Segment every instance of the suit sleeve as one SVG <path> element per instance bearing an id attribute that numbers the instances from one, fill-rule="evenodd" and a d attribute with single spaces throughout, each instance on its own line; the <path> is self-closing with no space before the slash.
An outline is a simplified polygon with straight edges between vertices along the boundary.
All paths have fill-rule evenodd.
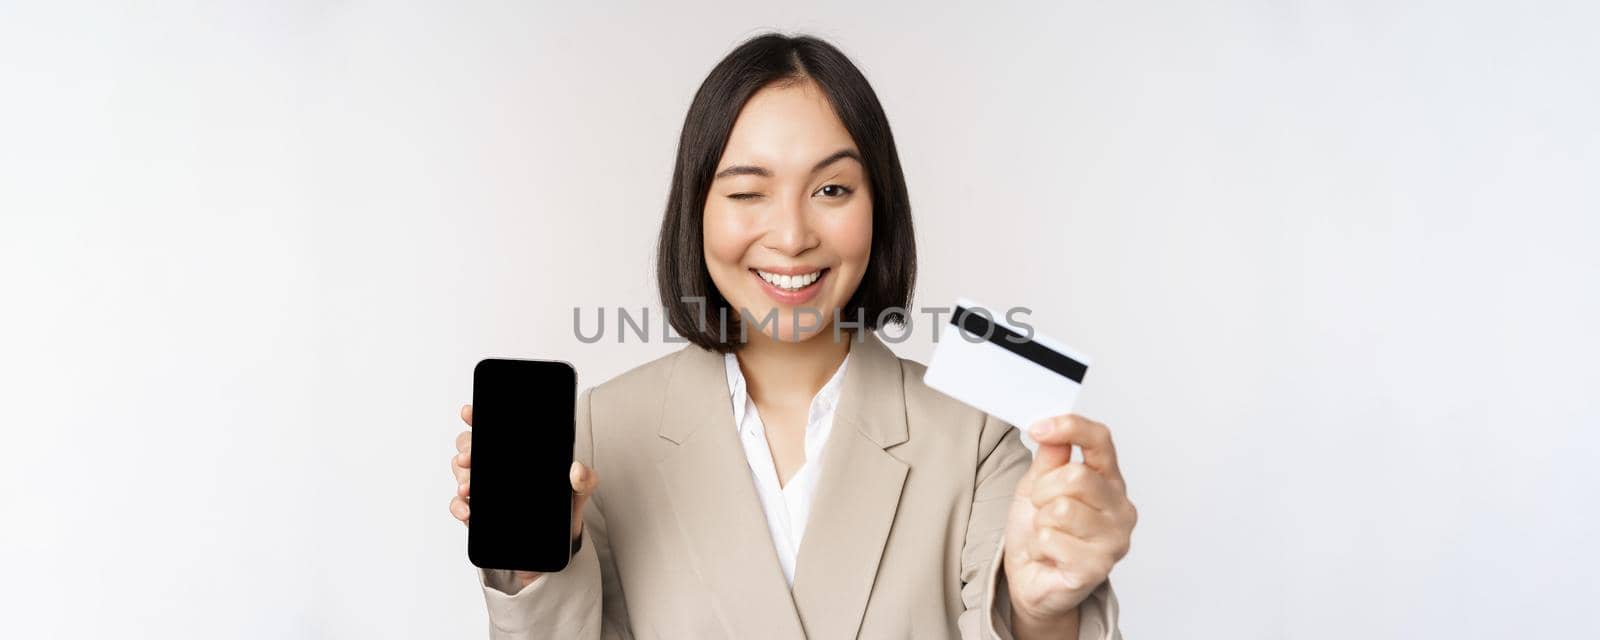
<path id="1" fill-rule="evenodd" d="M 626 607 L 608 540 L 608 533 L 602 505 L 606 475 L 596 463 L 590 411 L 591 389 L 584 391 L 577 402 L 574 457 L 595 471 L 600 477 L 601 485 L 585 506 L 581 548 L 562 572 L 544 574 L 525 587 L 517 590 L 512 572 L 499 570 L 480 570 L 480 582 L 486 601 L 490 626 L 489 637 L 495 640 L 517 640 L 558 637 L 589 640 L 631 638 Z"/>
<path id="2" fill-rule="evenodd" d="M 962 598 L 965 609 L 958 622 L 962 638 L 970 640 L 1014 640 L 1010 626 L 1011 610 L 1002 562 L 1004 532 L 1016 485 L 1031 463 L 1033 456 L 1022 442 L 1017 429 L 991 416 L 986 416 L 980 439 L 980 449 L 973 505 L 962 554 Z M 1080 605 L 1079 640 L 1122 640 L 1118 625 L 1118 603 L 1108 580 L 1099 587 Z"/>

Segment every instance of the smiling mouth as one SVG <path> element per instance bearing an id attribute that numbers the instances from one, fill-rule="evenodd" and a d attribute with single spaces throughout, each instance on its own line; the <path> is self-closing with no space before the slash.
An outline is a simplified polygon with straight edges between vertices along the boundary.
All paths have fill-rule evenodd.
<path id="1" fill-rule="evenodd" d="M 780 274 L 751 268 L 750 271 L 772 286 L 786 292 L 796 292 L 804 290 L 819 281 L 829 269 L 825 268 L 813 272 L 798 274 Z"/>

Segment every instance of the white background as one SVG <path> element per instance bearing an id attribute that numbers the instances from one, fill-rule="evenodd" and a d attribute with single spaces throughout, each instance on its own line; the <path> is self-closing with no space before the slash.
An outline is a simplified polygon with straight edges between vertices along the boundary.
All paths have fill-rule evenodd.
<path id="1" fill-rule="evenodd" d="M 451 445 L 475 360 L 488 354 L 568 358 L 591 385 L 677 346 L 577 342 L 571 308 L 655 307 L 651 256 L 683 113 L 704 73 L 740 40 L 769 26 L 832 39 L 861 65 L 890 113 L 913 198 L 922 264 L 917 302 L 944 305 L 959 295 L 1034 308 L 1034 326 L 1095 356 L 1079 411 L 1112 425 L 1141 518 L 1132 554 L 1115 572 L 1128 636 L 1142 638 L 1595 637 L 1600 586 L 1597 374 L 1600 276 L 1600 83 L 1595 4 L 1579 2 L 1240 2 L 1101 2 L 940 10 L 923 3 L 791 3 L 786 7 L 504 3 L 403 8 L 389 3 L 274 2 L 148 6 L 0 2 L 0 523 L 0 635 L 11 637 L 441 638 L 482 636 L 487 624 L 461 526 L 447 515 Z M 931 350 L 925 326 L 897 350 L 924 361 Z"/>

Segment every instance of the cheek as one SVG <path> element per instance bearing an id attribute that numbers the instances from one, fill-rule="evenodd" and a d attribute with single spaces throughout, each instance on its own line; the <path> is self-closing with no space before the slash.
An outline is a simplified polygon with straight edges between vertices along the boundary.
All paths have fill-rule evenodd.
<path id="1" fill-rule="evenodd" d="M 873 228 L 870 200 L 859 207 L 853 207 L 844 215 L 835 218 L 829 228 L 825 243 L 833 247 L 840 259 L 842 267 L 848 268 L 858 276 L 865 270 L 871 252 Z"/>
<path id="2" fill-rule="evenodd" d="M 705 259 L 714 281 L 720 288 L 726 284 L 725 280 L 731 273 L 742 270 L 740 264 L 754 236 L 748 226 L 741 223 L 739 217 L 716 206 L 708 205 L 704 211 L 702 230 Z"/>

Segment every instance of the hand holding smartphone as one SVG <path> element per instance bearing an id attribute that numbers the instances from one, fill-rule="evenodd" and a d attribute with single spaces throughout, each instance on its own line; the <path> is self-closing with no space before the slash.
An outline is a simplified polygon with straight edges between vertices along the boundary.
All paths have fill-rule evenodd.
<path id="1" fill-rule="evenodd" d="M 574 486 L 588 494 L 595 482 L 594 474 L 573 461 L 576 373 L 568 363 L 532 360 L 484 359 L 474 369 L 473 405 L 462 413 L 473 429 L 457 439 L 460 452 L 452 464 L 461 487 L 450 509 L 462 522 L 469 522 L 468 557 L 474 565 L 488 569 L 506 569 L 522 572 L 550 572 L 563 570 L 570 560 L 574 538 L 581 529 L 581 510 L 585 495 L 574 496 Z"/>

